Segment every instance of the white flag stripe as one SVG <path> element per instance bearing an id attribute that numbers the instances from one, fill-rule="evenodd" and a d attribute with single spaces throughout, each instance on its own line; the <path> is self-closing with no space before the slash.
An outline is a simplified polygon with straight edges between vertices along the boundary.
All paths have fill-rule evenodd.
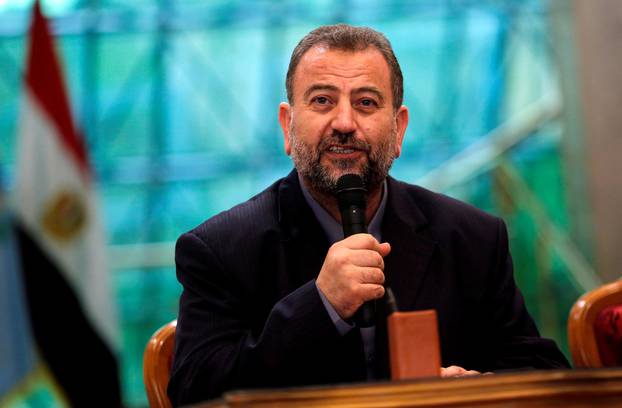
<path id="1" fill-rule="evenodd" d="M 80 301 L 85 312 L 96 329 L 112 348 L 116 349 L 116 332 L 115 311 L 110 298 L 108 270 L 106 266 L 104 237 L 97 209 L 97 203 L 88 177 L 80 173 L 80 169 L 62 142 L 58 130 L 43 111 L 30 89 L 26 86 L 23 97 L 19 132 L 20 140 L 15 207 L 24 227 L 28 230 L 32 237 L 58 266 Z M 46 223 L 64 223 L 50 211 L 54 201 L 63 194 L 68 194 L 83 211 L 84 221 L 77 220 L 78 232 L 58 230 L 55 234 L 53 228 L 46 227 Z M 57 215 L 68 215 L 66 212 Z"/>

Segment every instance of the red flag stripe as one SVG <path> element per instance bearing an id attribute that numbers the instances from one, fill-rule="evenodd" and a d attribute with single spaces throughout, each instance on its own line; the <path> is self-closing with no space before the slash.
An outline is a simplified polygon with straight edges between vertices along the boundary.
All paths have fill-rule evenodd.
<path id="1" fill-rule="evenodd" d="M 68 150 L 85 178 L 89 179 L 90 173 L 87 155 L 83 140 L 73 123 L 59 62 L 55 51 L 48 23 L 42 13 L 39 1 L 35 2 L 33 20 L 30 30 L 30 45 L 27 60 L 26 83 L 49 118 L 56 127 L 62 143 Z"/>

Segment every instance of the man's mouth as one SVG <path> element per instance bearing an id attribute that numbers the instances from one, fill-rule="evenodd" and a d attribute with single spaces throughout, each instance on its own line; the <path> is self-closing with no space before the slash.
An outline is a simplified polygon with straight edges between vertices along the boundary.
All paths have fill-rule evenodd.
<path id="1" fill-rule="evenodd" d="M 334 153 L 341 154 L 348 154 L 353 153 L 359 150 L 348 146 L 344 146 L 334 145 L 328 148 L 327 151 Z"/>

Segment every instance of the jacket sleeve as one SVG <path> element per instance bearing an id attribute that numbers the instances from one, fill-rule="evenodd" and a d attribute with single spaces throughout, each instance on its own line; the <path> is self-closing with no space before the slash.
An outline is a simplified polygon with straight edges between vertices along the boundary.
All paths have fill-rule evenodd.
<path id="1" fill-rule="evenodd" d="M 188 233 L 181 236 L 176 245 L 176 262 L 178 279 L 183 287 L 179 308 L 174 359 L 168 390 L 169 397 L 174 405 L 187 404 L 220 396 L 223 391 L 235 388 L 266 386 L 281 386 L 292 382 L 291 376 L 309 361 L 320 361 L 327 356 L 321 352 L 340 337 L 325 308 L 318 293 L 314 280 L 309 281 L 276 303 L 270 312 L 261 330 L 253 330 L 249 315 L 249 300 L 244 299 L 231 275 L 203 240 L 193 233 Z"/>

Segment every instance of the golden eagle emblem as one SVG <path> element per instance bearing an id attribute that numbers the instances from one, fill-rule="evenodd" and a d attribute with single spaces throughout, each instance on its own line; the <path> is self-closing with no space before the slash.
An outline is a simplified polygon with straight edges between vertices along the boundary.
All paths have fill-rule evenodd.
<path id="1" fill-rule="evenodd" d="M 44 210 L 42 218 L 43 229 L 53 237 L 62 241 L 68 241 L 74 238 L 83 230 L 87 220 L 87 211 L 82 197 L 78 194 L 66 191 L 61 191 L 49 201 Z"/>

